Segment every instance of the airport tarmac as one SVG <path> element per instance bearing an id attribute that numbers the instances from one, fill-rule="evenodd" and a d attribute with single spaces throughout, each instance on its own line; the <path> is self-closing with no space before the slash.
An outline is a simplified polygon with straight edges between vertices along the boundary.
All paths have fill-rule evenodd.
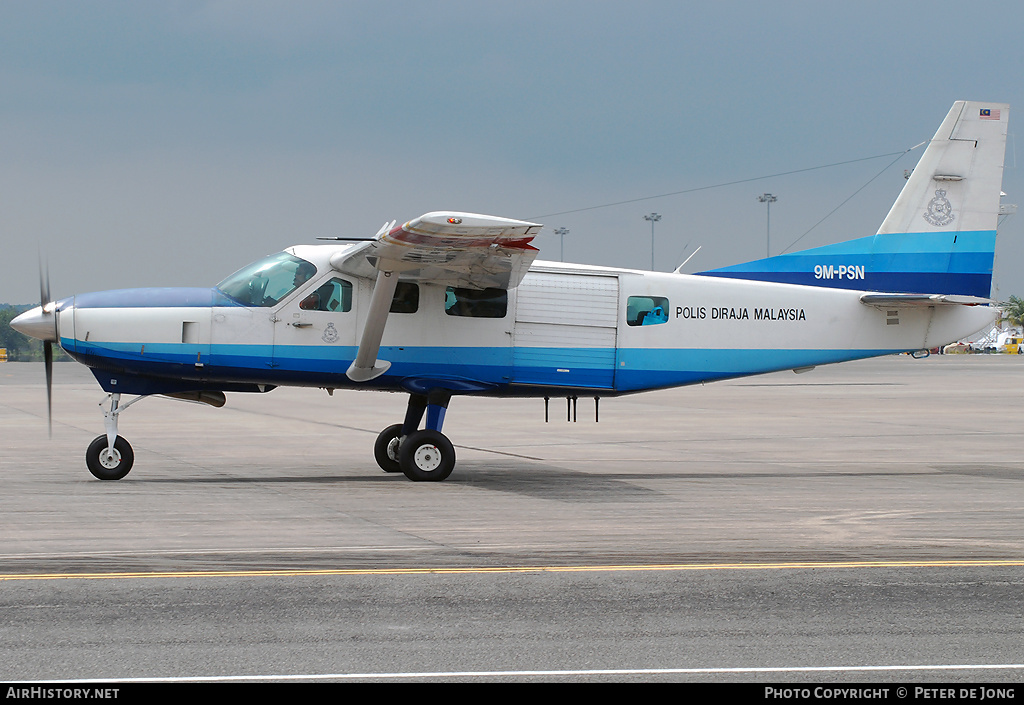
<path id="1" fill-rule="evenodd" d="M 102 430 L 102 393 L 85 367 L 55 364 L 53 439 L 48 439 L 42 365 L 0 364 L 0 536 L 0 664 L 0 679 L 254 677 L 405 678 L 542 678 L 683 679 L 976 680 L 1021 681 L 1024 469 L 1020 432 L 1024 360 L 1009 356 L 893 357 L 603 400 L 596 424 L 592 398 L 579 399 L 576 422 L 566 422 L 566 400 L 552 399 L 546 424 L 542 400 L 453 399 L 444 426 L 458 453 L 457 469 L 444 483 L 416 483 L 379 471 L 371 455 L 376 433 L 404 416 L 403 395 L 283 388 L 264 395 L 231 394 L 222 409 L 152 397 L 127 409 L 118 429 L 135 447 L 135 468 L 120 482 L 95 481 L 85 468 L 84 449 Z M 758 671 L 791 667 L 841 669 L 833 671 Z M 933 669 L 880 671 L 897 664 Z"/>

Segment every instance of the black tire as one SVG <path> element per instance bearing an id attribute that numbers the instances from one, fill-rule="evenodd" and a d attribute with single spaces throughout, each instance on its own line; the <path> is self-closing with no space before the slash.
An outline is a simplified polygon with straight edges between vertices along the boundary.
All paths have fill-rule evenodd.
<path id="1" fill-rule="evenodd" d="M 377 463 L 385 473 L 395 473 L 402 472 L 400 461 L 398 440 L 401 438 L 402 424 L 396 424 L 386 428 L 378 435 L 374 447 L 374 456 Z"/>
<path id="2" fill-rule="evenodd" d="M 134 461 L 134 454 L 131 446 L 122 436 L 117 436 L 114 443 L 114 453 L 116 464 L 103 460 L 108 446 L 107 435 L 102 435 L 95 438 L 89 446 L 86 455 L 87 466 L 92 475 L 101 480 L 119 480 L 126 476 L 132 468 Z"/>
<path id="3" fill-rule="evenodd" d="M 450 475 L 455 466 L 455 450 L 450 441 L 441 432 L 430 430 L 420 430 L 408 436 L 402 441 L 400 451 L 400 464 L 402 472 L 412 481 L 442 481 Z"/>

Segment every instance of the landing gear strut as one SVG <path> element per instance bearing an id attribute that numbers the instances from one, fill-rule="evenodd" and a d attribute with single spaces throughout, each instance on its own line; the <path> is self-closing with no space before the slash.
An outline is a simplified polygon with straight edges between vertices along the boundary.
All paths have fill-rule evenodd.
<path id="1" fill-rule="evenodd" d="M 427 395 L 411 394 L 404 423 L 391 426 L 382 431 L 375 444 L 374 452 L 377 463 L 386 472 L 402 472 L 412 481 L 442 481 L 450 475 L 455 465 L 455 448 L 441 430 L 451 394 L 445 390 L 433 390 Z M 418 430 L 419 424 L 426 412 L 426 428 Z"/>
<path id="2" fill-rule="evenodd" d="M 104 422 L 106 433 L 95 438 L 87 449 L 86 460 L 89 471 L 99 480 L 120 480 L 129 473 L 134 463 L 133 449 L 127 440 L 117 435 L 117 418 L 123 410 L 143 397 L 136 398 L 119 408 L 120 394 L 115 393 L 110 395 L 110 408 L 104 412 Z"/>

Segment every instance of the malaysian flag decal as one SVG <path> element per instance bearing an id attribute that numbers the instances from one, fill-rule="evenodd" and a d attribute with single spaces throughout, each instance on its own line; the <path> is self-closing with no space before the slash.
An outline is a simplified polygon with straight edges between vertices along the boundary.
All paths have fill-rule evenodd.
<path id="1" fill-rule="evenodd" d="M 985 120 L 1000 120 L 1000 110 L 996 109 L 982 108 L 980 111 L 980 119 Z"/>

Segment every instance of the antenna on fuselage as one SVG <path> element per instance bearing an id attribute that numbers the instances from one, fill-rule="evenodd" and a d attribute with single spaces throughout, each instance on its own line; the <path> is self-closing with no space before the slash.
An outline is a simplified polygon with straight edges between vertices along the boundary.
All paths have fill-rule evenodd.
<path id="1" fill-rule="evenodd" d="M 698 253 L 702 246 L 698 246 L 698 248 L 681 264 L 674 270 L 674 273 L 681 273 L 682 268 Z"/>

